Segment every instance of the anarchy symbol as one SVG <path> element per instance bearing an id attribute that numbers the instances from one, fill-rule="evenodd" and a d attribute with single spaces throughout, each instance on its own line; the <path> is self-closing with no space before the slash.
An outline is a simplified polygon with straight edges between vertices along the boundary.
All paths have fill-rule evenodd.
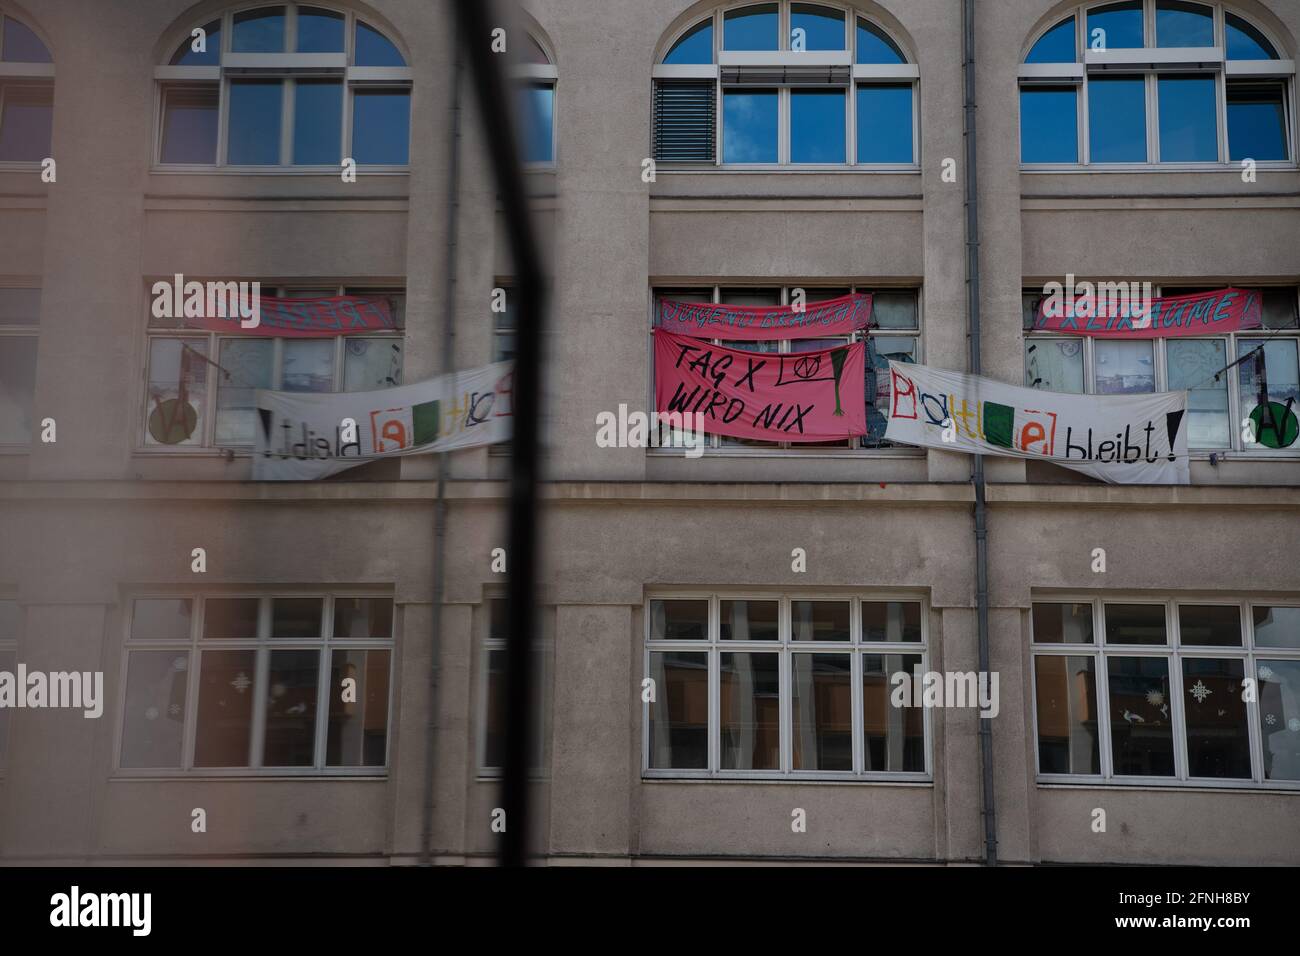
<path id="1" fill-rule="evenodd" d="M 820 365 L 821 356 L 811 356 L 798 359 L 794 362 L 793 371 L 796 378 L 806 380 L 810 380 L 818 373 Z"/>

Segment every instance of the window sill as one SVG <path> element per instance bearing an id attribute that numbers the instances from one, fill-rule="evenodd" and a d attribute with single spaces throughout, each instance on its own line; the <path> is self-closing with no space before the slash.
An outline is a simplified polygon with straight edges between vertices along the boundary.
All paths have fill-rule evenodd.
<path id="1" fill-rule="evenodd" d="M 1095 164 L 1090 165 L 1074 164 L 1020 164 L 1020 172 L 1027 174 L 1148 173 L 1229 173 L 1240 176 L 1243 168 L 1240 163 L 1159 163 Z M 1287 161 L 1257 161 L 1255 169 L 1259 171 L 1295 172 L 1300 169 L 1300 165 Z"/>
<path id="2" fill-rule="evenodd" d="M 1037 775 L 1036 782 L 1037 786 L 1048 789 L 1085 790 L 1099 789 L 1162 792 L 1213 793 L 1243 793 L 1300 794 L 1300 781 L 1275 781 L 1259 783 L 1253 781 L 1221 782 L 1202 780 L 1172 782 L 1141 778 L 1130 781 L 1114 779 L 1092 778 L 1066 779 L 1062 777 Z"/>
<path id="3" fill-rule="evenodd" d="M 291 176 L 308 177 L 317 176 L 339 179 L 342 185 L 341 175 L 343 171 L 341 162 L 339 166 L 307 166 L 295 167 L 273 166 L 223 166 L 201 165 L 173 165 L 153 164 L 150 169 L 150 174 L 173 175 L 258 176 Z M 356 166 L 357 178 L 369 176 L 410 176 L 409 165 Z M 34 168 L 41 169 L 38 163 Z"/>
<path id="4" fill-rule="evenodd" d="M 249 782 L 254 781 L 320 782 L 327 781 L 385 782 L 389 779 L 387 769 L 367 768 L 351 771 L 341 770 L 298 772 L 280 769 L 257 771 L 242 768 L 227 771 L 208 769 L 200 771 L 171 771 L 163 770 L 133 771 L 119 770 L 109 777 L 109 783 L 126 782 L 192 781 L 197 782 L 233 781 Z"/>
<path id="5" fill-rule="evenodd" d="M 845 164 L 809 165 L 753 164 L 675 164 L 666 167 L 656 164 L 656 175 L 687 174 L 770 174 L 774 173 L 791 174 L 909 174 L 920 175 L 922 167 L 918 164 L 849 165 Z"/>

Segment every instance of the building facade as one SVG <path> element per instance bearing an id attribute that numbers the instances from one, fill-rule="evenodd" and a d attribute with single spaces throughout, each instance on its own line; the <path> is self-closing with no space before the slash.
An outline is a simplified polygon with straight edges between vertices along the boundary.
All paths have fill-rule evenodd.
<path id="1" fill-rule="evenodd" d="M 8 862 L 262 860 L 411 864 L 429 841 L 437 863 L 487 862 L 499 841 L 500 684 L 507 455 L 492 447 L 453 453 L 443 607 L 433 606 L 436 458 L 379 460 L 319 482 L 252 482 L 253 390 L 360 391 L 427 379 L 442 370 L 442 319 L 454 316 L 454 368 L 478 367 L 513 354 L 513 269 L 472 92 L 454 101 L 452 8 L 423 0 L 232 3 L 224 0 L 0 0 L 0 671 L 103 673 L 102 716 L 35 706 L 0 711 L 0 858 Z M 547 333 L 535 850 L 551 863 L 727 860 L 967 863 L 985 858 L 976 708 L 888 705 L 892 673 L 977 669 L 977 602 L 970 457 L 885 442 L 879 373 L 890 357 L 968 371 L 963 26 L 958 0 L 735 3 L 532 0 L 501 27 L 524 118 L 521 140 L 552 292 Z M 992 729 L 997 858 L 1004 863 L 1293 864 L 1300 860 L 1300 447 L 1245 426 L 1262 390 L 1287 413 L 1300 394 L 1300 209 L 1295 72 L 1300 6 L 1290 0 L 1078 2 L 975 0 L 981 374 L 1005 383 L 1093 395 L 1190 389 L 1190 485 L 1107 485 L 1043 462 L 987 457 L 990 650 L 999 693 Z M 820 446 L 710 438 L 705 451 L 601 447 L 596 416 L 653 402 L 652 314 L 659 298 L 774 306 L 872 292 L 867 437 Z M 1262 292 L 1264 328 L 1247 333 L 1125 342 L 1032 332 L 1029 319 L 1047 282 L 1148 281 L 1159 296 L 1232 286 Z M 194 331 L 155 309 L 154 286 L 178 276 L 203 282 L 259 281 L 266 296 L 363 296 L 395 319 L 389 329 L 323 338 Z M 454 275 L 446 273 L 453 108 L 461 110 Z M 808 341 L 773 340 L 762 351 L 801 351 Z"/>

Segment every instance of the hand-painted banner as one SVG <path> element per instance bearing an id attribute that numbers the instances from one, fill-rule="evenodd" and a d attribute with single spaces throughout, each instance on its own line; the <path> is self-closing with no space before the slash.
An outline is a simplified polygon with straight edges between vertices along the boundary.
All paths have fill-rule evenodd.
<path id="1" fill-rule="evenodd" d="M 1221 334 L 1260 327 L 1263 321 L 1260 292 L 1233 288 L 1180 296 L 1145 298 L 1140 294 L 1130 295 L 1127 290 L 1135 283 L 1123 284 L 1122 294 L 1116 294 L 1103 283 L 1098 285 L 1094 293 L 1080 296 L 1054 295 L 1042 297 L 1034 323 L 1034 331 L 1046 331 L 1105 338 L 1129 338 L 1133 339 Z"/>
<path id="2" fill-rule="evenodd" d="M 748 341 L 781 339 L 803 336 L 847 335 L 869 327 L 872 310 L 872 296 L 868 294 L 853 294 L 830 300 L 808 304 L 801 313 L 792 307 L 753 307 L 706 303 L 691 303 L 665 299 L 659 300 L 656 326 L 670 333 L 701 338 Z"/>
<path id="3" fill-rule="evenodd" d="M 297 393 L 257 390 L 256 401 L 259 419 L 253 461 L 254 480 L 290 480 L 317 479 L 378 458 L 443 451 L 509 441 L 512 421 L 513 362 L 501 362 L 481 368 L 445 375 L 420 383 L 370 392 L 332 393 Z"/>
<path id="4" fill-rule="evenodd" d="M 891 403 L 886 437 L 892 441 L 947 450 L 1047 460 L 1112 483 L 1189 484 L 1185 391 L 1121 396 L 1080 395 L 1049 392 L 1008 385 L 985 378 L 894 361 L 891 365 Z"/>
<path id="5" fill-rule="evenodd" d="M 788 354 L 766 353 L 723 348 L 659 329 L 654 332 L 656 410 L 663 412 L 703 414 L 705 432 L 735 437 L 772 441 L 823 442 L 863 435 L 866 431 L 863 343 Z"/>
<path id="6" fill-rule="evenodd" d="M 398 331 L 388 298 L 384 296 L 340 296 L 304 299 L 261 297 L 257 298 L 259 322 L 254 326 L 242 325 L 234 309 L 230 310 L 230 317 L 219 315 L 186 316 L 183 320 L 184 327 L 251 336 L 297 337 L 327 337 L 381 331 Z"/>

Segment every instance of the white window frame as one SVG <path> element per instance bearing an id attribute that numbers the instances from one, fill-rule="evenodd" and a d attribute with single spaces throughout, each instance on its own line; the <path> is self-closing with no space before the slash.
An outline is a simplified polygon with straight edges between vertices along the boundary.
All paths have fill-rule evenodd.
<path id="1" fill-rule="evenodd" d="M 252 336 L 180 327 L 146 326 L 144 349 L 140 364 L 140 393 L 135 434 L 135 454 L 210 457 L 216 455 L 251 456 L 252 444 L 216 445 L 215 435 L 220 369 L 220 342 L 224 340 L 258 340 L 271 342 L 273 350 L 272 380 L 269 389 L 280 389 L 282 380 L 284 345 L 292 337 Z M 150 366 L 153 339 L 201 339 L 207 342 L 207 381 L 203 406 L 201 410 L 203 438 L 201 443 L 170 445 L 151 443 L 148 437 Z M 300 282 L 289 284 L 263 282 L 263 292 L 266 296 L 289 298 L 303 291 L 322 292 L 332 296 L 353 295 L 406 295 L 405 288 L 386 286 L 371 287 L 325 281 L 315 284 Z M 359 338 L 394 339 L 401 341 L 405 359 L 406 331 L 404 325 L 396 329 L 354 333 L 320 338 L 334 344 L 333 381 L 336 391 L 343 391 L 347 340 Z"/>
<path id="2" fill-rule="evenodd" d="M 114 776 L 123 778 L 194 777 L 386 777 L 391 767 L 397 650 L 400 628 L 399 609 L 391 589 L 312 590 L 308 589 L 267 590 L 261 589 L 191 592 L 141 590 L 124 598 L 123 627 L 113 752 Z M 187 679 L 181 764 L 180 768 L 125 768 L 121 766 L 130 652 L 152 650 L 187 655 Z M 333 650 L 389 651 L 389 672 L 384 765 L 380 766 L 334 767 L 326 766 L 329 723 L 330 666 Z M 248 767 L 204 767 L 195 765 L 201 658 L 205 650 L 255 651 L 253 681 L 249 688 L 253 704 L 250 728 Z M 314 747 L 315 763 L 310 767 L 261 767 L 265 728 L 267 685 L 272 650 L 318 650 L 319 660 Z M 188 639 L 164 640 L 132 640 L 131 631 L 135 600 L 186 599 L 192 601 L 191 633 Z M 393 634 L 386 638 L 357 639 L 333 637 L 335 601 L 355 598 L 386 599 L 393 602 L 392 620 Z M 258 637 L 245 639 L 203 639 L 203 626 L 206 600 L 259 599 Z M 322 635 L 315 638 L 271 638 L 271 604 L 274 599 L 322 598 Z"/>
<path id="3" fill-rule="evenodd" d="M 361 67 L 353 65 L 358 21 L 382 35 L 397 48 L 409 65 L 409 56 L 395 36 L 351 10 L 334 8 L 321 3 L 284 0 L 264 1 L 227 8 L 192 25 L 199 29 L 219 18 L 221 25 L 220 65 L 158 65 L 154 67 L 155 86 L 151 173 L 221 172 L 241 175 L 292 174 L 340 174 L 341 165 L 297 165 L 293 164 L 294 109 L 297 79 L 338 80 L 343 84 L 340 159 L 351 158 L 355 96 L 359 88 L 402 90 L 410 94 L 414 76 L 410 67 Z M 282 81 L 282 95 L 279 162 L 273 165 L 230 165 L 227 155 L 231 79 L 272 79 Z M 298 9 L 303 6 L 340 14 L 344 17 L 344 53 L 236 53 L 232 51 L 234 16 L 243 13 L 276 6 L 285 6 L 285 50 L 296 48 Z M 218 131 L 215 164 L 169 164 L 162 161 L 166 93 L 170 87 L 210 87 L 215 84 L 218 91 Z M 408 112 L 408 163 L 384 164 L 357 166 L 367 174 L 409 174 L 411 117 Z M 188 31 L 167 48 L 166 56 L 170 58 L 190 36 Z"/>
<path id="4" fill-rule="evenodd" d="M 1271 32 L 1238 10 L 1215 0 L 1192 0 L 1212 9 L 1215 46 L 1203 48 L 1165 48 L 1149 46 L 1140 49 L 1090 50 L 1086 24 L 1089 11 L 1118 1 L 1102 0 L 1064 11 L 1035 33 L 1023 52 L 1018 72 L 1020 91 L 1045 86 L 1075 86 L 1078 158 L 1076 163 L 1020 163 L 1020 171 L 1032 173 L 1229 171 L 1239 175 L 1242 165 L 1231 160 L 1227 112 L 1227 83 L 1229 78 L 1269 78 L 1282 80 L 1285 100 L 1285 131 L 1289 160 L 1257 160 L 1258 170 L 1292 170 L 1299 169 L 1295 69 L 1295 60 L 1227 60 L 1226 14 L 1231 13 L 1258 29 L 1281 55 L 1286 49 Z M 1192 162 L 1187 161 L 1161 162 L 1159 158 L 1159 77 L 1169 73 L 1214 75 L 1215 84 L 1218 157 L 1216 161 Z M 1145 83 L 1144 109 L 1145 113 L 1147 158 L 1144 162 L 1092 163 L 1090 153 L 1090 122 L 1088 110 L 1088 78 L 1112 75 L 1141 76 Z M 1070 15 L 1074 17 L 1076 60 L 1070 63 L 1027 64 L 1023 61 L 1038 41 Z M 1144 42 L 1156 43 L 1156 0 L 1143 0 Z"/>
<path id="5" fill-rule="evenodd" d="M 842 283 L 787 285 L 780 282 L 758 283 L 746 282 L 712 284 L 712 303 L 721 304 L 723 290 L 732 291 L 750 286 L 757 290 L 780 289 L 779 303 L 774 308 L 789 305 L 792 291 L 797 288 L 816 293 L 825 288 L 848 288 L 850 294 L 860 292 L 880 292 L 915 293 L 917 303 L 917 326 L 913 329 L 879 329 L 874 326 L 850 336 L 806 336 L 798 339 L 826 338 L 828 347 L 841 343 L 867 342 L 869 338 L 906 338 L 916 341 L 917 364 L 924 364 L 924 324 L 922 288 L 917 286 L 888 287 L 875 283 Z M 708 434 L 705 446 L 707 455 L 750 457 L 767 455 L 809 457 L 838 457 L 869 455 L 911 458 L 924 457 L 924 450 L 902 445 L 870 448 L 860 446 L 859 437 L 847 439 L 842 447 L 798 442 L 776 442 L 758 445 L 748 445 L 727 441 L 725 436 Z M 656 325 L 657 298 L 664 292 L 711 288 L 706 285 L 651 283 L 647 350 L 649 364 L 647 408 L 655 408 L 653 364 L 653 331 Z M 647 449 L 648 455 L 682 457 L 687 452 L 680 448 L 659 447 Z M 794 339 L 772 339 L 779 343 L 777 354 L 789 354 Z M 711 337 L 710 344 L 720 345 L 727 340 Z"/>
<path id="6" fill-rule="evenodd" d="M 706 17 L 689 21 L 663 45 L 662 60 L 682 37 L 705 21 L 712 19 L 713 63 L 685 65 L 657 63 L 652 70 L 652 79 L 711 79 L 715 85 L 714 163 L 670 163 L 659 172 L 741 171 L 824 172 L 846 171 L 891 173 L 920 171 L 919 68 L 902 43 L 880 21 L 854 8 L 835 3 L 810 2 L 842 13 L 845 21 L 845 48 L 841 51 L 790 51 L 791 4 L 806 0 L 744 0 L 718 7 Z M 849 78 L 844 85 L 806 86 L 793 87 L 779 82 L 752 88 L 777 90 L 778 159 L 776 163 L 747 164 L 723 163 L 725 91 L 748 88 L 724 85 L 721 74 L 725 67 L 787 67 L 832 66 L 848 68 Z M 912 163 L 858 163 L 856 91 L 862 86 L 878 84 L 910 84 L 912 96 Z M 790 161 L 791 89 L 843 89 L 845 96 L 845 161 L 840 163 L 794 163 Z M 727 51 L 722 48 L 725 14 L 741 8 L 767 2 L 778 2 L 778 51 Z M 857 20 L 865 20 L 890 38 L 907 61 L 902 64 L 856 64 Z"/>
<path id="7" fill-rule="evenodd" d="M 525 169 L 547 170 L 556 168 L 559 160 L 558 119 L 559 100 L 558 91 L 558 69 L 553 51 L 536 32 L 529 31 L 527 35 L 548 60 L 546 64 L 525 63 L 514 66 L 511 70 L 511 79 L 522 86 L 539 85 L 548 87 L 551 92 L 552 118 L 551 127 L 551 160 L 539 162 L 529 161 L 523 164 Z"/>
<path id="8" fill-rule="evenodd" d="M 12 325 L 0 324 L 0 348 L 7 338 L 30 338 L 37 341 L 38 345 L 37 357 L 39 362 L 39 342 L 41 329 L 38 314 L 37 322 L 27 325 Z M 32 425 L 33 434 L 27 442 L 0 442 L 0 455 L 11 454 L 27 454 L 30 448 L 31 440 L 35 438 L 39 431 L 39 426 L 34 413 Z M 0 284 L 0 290 L 35 291 L 39 294 L 42 290 L 40 281 L 23 282 L 19 280 L 6 280 L 5 284 Z M 9 281 L 14 281 L 16 284 L 8 284 Z"/>
<path id="9" fill-rule="evenodd" d="M 504 653 L 508 648 L 508 639 L 493 638 L 491 632 L 492 604 L 506 601 L 503 593 L 487 593 L 478 609 L 479 621 L 476 629 L 479 635 L 478 676 L 476 681 L 477 705 L 475 709 L 475 743 L 474 747 L 476 772 L 478 780 L 497 780 L 503 776 L 503 767 L 489 765 L 487 761 L 487 743 L 490 718 L 490 657 L 493 652 Z M 528 768 L 530 779 L 540 780 L 548 778 L 550 740 L 549 721 L 553 652 L 551 641 L 540 631 L 533 641 L 532 666 L 541 670 L 534 674 L 535 683 L 532 705 L 538 716 L 535 723 L 530 723 L 528 732 L 540 734 L 535 742 L 537 763 Z"/>
<path id="10" fill-rule="evenodd" d="M 1027 673 L 1035 773 L 1037 785 L 1082 785 L 1114 787 L 1300 791 L 1300 781 L 1266 780 L 1263 775 L 1263 743 L 1258 686 L 1254 702 L 1246 702 L 1252 778 L 1206 778 L 1189 776 L 1182 661 L 1187 658 L 1243 660 L 1243 677 L 1258 679 L 1259 659 L 1300 660 L 1300 648 L 1256 647 L 1252 606 L 1300 607 L 1300 601 L 1268 598 L 1230 598 L 1192 593 L 1162 598 L 1123 592 L 1088 592 L 1034 593 L 1032 603 L 1088 604 L 1093 610 L 1093 643 L 1037 643 L 1032 634 L 1032 611 L 1029 616 L 1030 636 Z M 1111 736 L 1108 659 L 1112 657 L 1154 657 L 1168 660 L 1171 729 L 1175 773 L 1171 776 L 1135 776 L 1114 774 Z M 1088 657 L 1094 661 L 1100 774 L 1070 774 L 1042 773 L 1039 767 L 1038 709 L 1036 659 L 1055 656 Z M 1219 647 L 1181 644 L 1179 605 L 1215 605 L 1239 608 L 1243 642 L 1238 646 Z M 1108 604 L 1146 604 L 1164 607 L 1167 641 L 1164 645 L 1109 644 L 1105 638 L 1104 606 Z"/>
<path id="11" fill-rule="evenodd" d="M 741 588 L 722 590 L 655 590 L 647 594 L 643 607 L 642 664 L 644 677 L 652 676 L 651 654 L 663 652 L 705 653 L 708 663 L 708 769 L 650 768 L 650 702 L 641 703 L 641 776 L 645 780 L 719 779 L 792 782 L 813 780 L 861 783 L 933 784 L 933 734 L 930 707 L 923 707 L 924 771 L 864 771 L 865 739 L 862 696 L 863 658 L 868 655 L 920 655 L 922 672 L 930 670 L 931 660 L 928 599 L 914 592 L 844 593 L 829 591 L 785 592 Z M 793 770 L 792 701 L 792 655 L 798 653 L 840 653 L 850 657 L 853 771 Z M 721 768 L 721 685 L 720 654 L 731 652 L 767 652 L 779 656 L 779 688 L 780 770 L 727 770 Z M 779 601 L 779 639 L 775 641 L 720 640 L 720 602 L 732 600 Z M 791 603 L 795 601 L 830 601 L 850 604 L 850 641 L 794 641 L 791 632 Z M 919 643 L 862 641 L 861 604 L 899 602 L 919 604 L 922 638 Z M 708 635 L 706 640 L 651 640 L 651 601 L 704 600 L 708 601 Z M 657 699 L 664 701 L 662 688 Z"/>
<path id="12" fill-rule="evenodd" d="M 1238 363 L 1238 340 L 1257 339 L 1295 341 L 1297 348 L 1297 362 L 1300 367 L 1300 325 L 1287 329 L 1263 328 L 1186 337 L 1174 336 L 1132 340 L 1152 343 L 1154 384 L 1154 392 L 1169 391 L 1167 351 L 1169 342 L 1218 340 L 1225 343 L 1225 366 L 1230 365 L 1221 375 L 1228 390 L 1229 444 L 1221 447 L 1188 446 L 1189 457 L 1193 460 L 1223 459 L 1268 461 L 1300 459 L 1300 440 L 1290 448 L 1271 449 L 1258 444 L 1246 449 L 1241 434 L 1245 409 L 1241 408 L 1240 371 L 1245 363 Z M 1083 355 L 1084 371 L 1084 395 L 1096 395 L 1095 351 L 1097 341 L 1122 341 L 1056 331 L 1035 332 L 1027 329 L 1023 331 L 1022 367 L 1027 364 L 1027 348 L 1030 344 L 1053 341 L 1071 341 L 1080 343 Z M 1283 290 L 1294 292 L 1297 297 L 1297 313 L 1300 317 L 1300 287 L 1284 286 Z M 1038 291 L 1025 287 L 1023 295 L 1041 295 Z M 1277 289 L 1248 282 L 1251 289 Z M 1163 293 L 1157 285 L 1152 295 L 1159 298 Z M 1026 380 L 1024 387 L 1032 387 Z M 1295 411 L 1300 416 L 1300 405 Z"/>

